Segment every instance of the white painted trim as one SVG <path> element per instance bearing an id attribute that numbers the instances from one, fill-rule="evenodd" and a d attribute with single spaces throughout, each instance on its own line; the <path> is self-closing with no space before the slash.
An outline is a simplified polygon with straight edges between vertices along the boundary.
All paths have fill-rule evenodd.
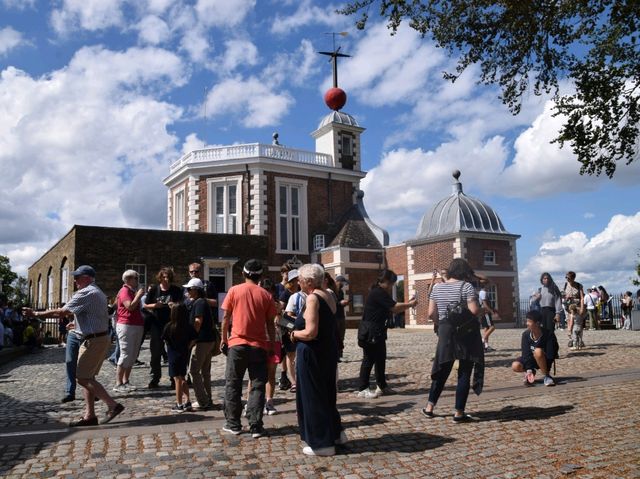
<path id="1" fill-rule="evenodd" d="M 274 176 L 275 200 L 274 212 L 275 216 L 275 224 L 276 254 L 300 254 L 309 255 L 308 221 L 308 180 L 296 178 L 282 177 Z M 280 186 L 298 187 L 299 193 L 299 205 L 300 233 L 300 248 L 296 250 L 280 248 L 281 241 L 280 234 L 280 215 L 279 211 L 280 197 Z"/>
<path id="2" fill-rule="evenodd" d="M 243 194 L 242 183 L 243 175 L 234 175 L 232 176 L 222 176 L 207 178 L 207 190 L 208 194 L 207 207 L 207 232 L 221 234 L 242 234 L 242 226 L 244 222 L 242 207 Z M 227 187 L 234 184 L 236 187 L 236 203 L 237 231 L 233 232 L 218 232 L 214 231 L 215 219 L 216 219 L 215 198 L 214 189 L 219 186 L 225 186 L 225 209 L 228 189 Z M 228 224 L 227 217 L 227 213 L 225 213 L 225 219 L 224 224 L 225 230 Z"/>

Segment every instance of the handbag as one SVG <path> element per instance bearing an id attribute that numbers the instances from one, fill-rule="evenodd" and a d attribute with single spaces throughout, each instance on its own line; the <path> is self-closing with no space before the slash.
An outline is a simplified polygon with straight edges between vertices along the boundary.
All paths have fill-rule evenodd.
<path id="1" fill-rule="evenodd" d="M 459 297 L 460 298 L 458 302 L 447 305 L 447 320 L 452 326 L 454 330 L 454 335 L 458 338 L 463 338 L 479 330 L 479 321 L 471 312 L 468 308 L 462 296 L 462 290 L 465 282 L 461 282 Z"/>

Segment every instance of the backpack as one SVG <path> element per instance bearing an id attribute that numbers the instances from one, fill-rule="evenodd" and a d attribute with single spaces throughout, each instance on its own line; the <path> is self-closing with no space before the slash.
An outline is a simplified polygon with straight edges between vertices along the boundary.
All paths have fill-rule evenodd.
<path id="1" fill-rule="evenodd" d="M 466 302 L 462 296 L 462 291 L 464 284 L 464 280 L 461 284 L 459 293 L 460 299 L 456 302 L 447 304 L 446 319 L 453 327 L 456 338 L 463 338 L 479 330 L 480 325 L 478 319 L 471 312 L 468 308 Z"/>
<path id="2" fill-rule="evenodd" d="M 539 298 L 535 299 L 535 297 L 534 299 L 535 293 L 534 294 L 530 296 L 529 303 L 529 307 L 530 311 L 540 311 L 541 309 L 540 300 Z M 540 293 L 541 289 L 539 288 L 537 292 Z"/>

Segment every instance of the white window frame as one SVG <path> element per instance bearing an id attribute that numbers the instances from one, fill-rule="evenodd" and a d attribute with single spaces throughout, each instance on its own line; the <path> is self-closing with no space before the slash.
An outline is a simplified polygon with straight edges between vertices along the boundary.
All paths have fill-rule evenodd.
<path id="1" fill-rule="evenodd" d="M 341 136 L 341 152 L 343 156 L 347 156 L 351 157 L 354 156 L 354 139 L 351 135 L 343 134 Z"/>
<path id="2" fill-rule="evenodd" d="M 186 231 L 186 191 L 185 187 L 181 187 L 173 192 L 173 231 Z"/>
<path id="3" fill-rule="evenodd" d="M 315 234 L 313 241 L 313 245 L 314 251 L 318 251 L 325 248 L 325 242 L 326 238 L 324 234 L 317 234 L 316 236 Z"/>
<path id="4" fill-rule="evenodd" d="M 37 287 L 37 303 L 38 307 L 42 307 L 43 303 L 43 284 L 42 275 L 40 274 L 38 278 Z"/>
<path id="5" fill-rule="evenodd" d="M 243 221 L 242 208 L 242 176 L 231 176 L 227 177 L 219 177 L 207 179 L 208 202 L 208 232 L 222 234 L 241 234 Z M 236 219 L 236 226 L 235 231 L 229 231 L 229 222 L 230 214 L 228 210 L 229 203 L 228 199 L 229 195 L 229 186 L 236 186 L 236 211 L 235 215 Z M 223 204 L 223 231 L 217 231 L 216 227 L 217 223 L 216 194 L 216 188 L 224 187 Z"/>
<path id="6" fill-rule="evenodd" d="M 65 261 L 64 265 L 61 268 L 60 293 L 60 304 L 68 302 L 69 298 L 69 273 L 68 262 Z"/>
<path id="7" fill-rule="evenodd" d="M 54 301 L 53 292 L 53 268 L 50 268 L 47 277 L 47 308 L 52 308 L 53 306 Z"/>
<path id="8" fill-rule="evenodd" d="M 487 301 L 493 310 L 498 310 L 498 300 L 497 287 L 494 283 L 489 285 L 485 286 L 486 298 Z"/>
<path id="9" fill-rule="evenodd" d="M 496 251 L 494 250 L 483 250 L 483 264 L 488 265 L 496 265 Z"/>
<path id="10" fill-rule="evenodd" d="M 224 313 L 221 307 L 228 291 L 233 285 L 233 266 L 238 262 L 238 258 L 229 258 L 211 259 L 203 258 L 202 262 L 204 267 L 203 278 L 210 280 L 210 269 L 224 269 L 225 273 L 225 291 L 218 291 L 218 316 L 221 321 Z"/>
<path id="11" fill-rule="evenodd" d="M 308 181 L 289 178 L 275 177 L 275 206 L 276 228 L 276 253 L 283 254 L 309 254 L 308 222 L 307 197 Z M 280 212 L 280 190 L 283 186 L 288 188 L 288 192 L 292 188 L 298 188 L 298 205 L 299 211 L 298 215 L 299 221 L 299 248 L 295 249 L 291 248 L 291 228 L 287 228 L 287 249 L 281 248 L 281 221 L 284 216 L 287 220 L 287 224 L 291 220 L 290 201 L 289 201 L 287 214 L 283 216 Z"/>
<path id="12" fill-rule="evenodd" d="M 144 291 L 146 291 L 147 281 L 147 269 L 146 264 L 130 263 L 125 264 L 125 270 L 129 270 L 129 269 L 133 270 L 137 272 L 139 281 L 138 284 L 139 288 L 143 288 Z"/>

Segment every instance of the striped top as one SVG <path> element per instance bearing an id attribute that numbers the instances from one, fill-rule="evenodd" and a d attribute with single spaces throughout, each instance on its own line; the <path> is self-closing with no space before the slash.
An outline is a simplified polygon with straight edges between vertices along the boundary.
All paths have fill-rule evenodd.
<path id="1" fill-rule="evenodd" d="M 434 286 L 429 297 L 430 301 L 435 301 L 437 306 L 439 320 L 442 320 L 446 318 L 447 310 L 447 306 L 452 303 L 456 303 L 460 301 L 460 295 L 465 302 L 473 301 L 477 301 L 477 295 L 471 283 L 465 282 L 461 289 L 461 281 L 457 280 L 453 282 L 438 283 Z"/>
<path id="2" fill-rule="evenodd" d="M 101 333 L 108 330 L 109 320 L 107 298 L 100 288 L 93 283 L 77 291 L 66 305 L 61 309 L 71 311 L 75 316 L 75 332 L 82 335 Z"/>

